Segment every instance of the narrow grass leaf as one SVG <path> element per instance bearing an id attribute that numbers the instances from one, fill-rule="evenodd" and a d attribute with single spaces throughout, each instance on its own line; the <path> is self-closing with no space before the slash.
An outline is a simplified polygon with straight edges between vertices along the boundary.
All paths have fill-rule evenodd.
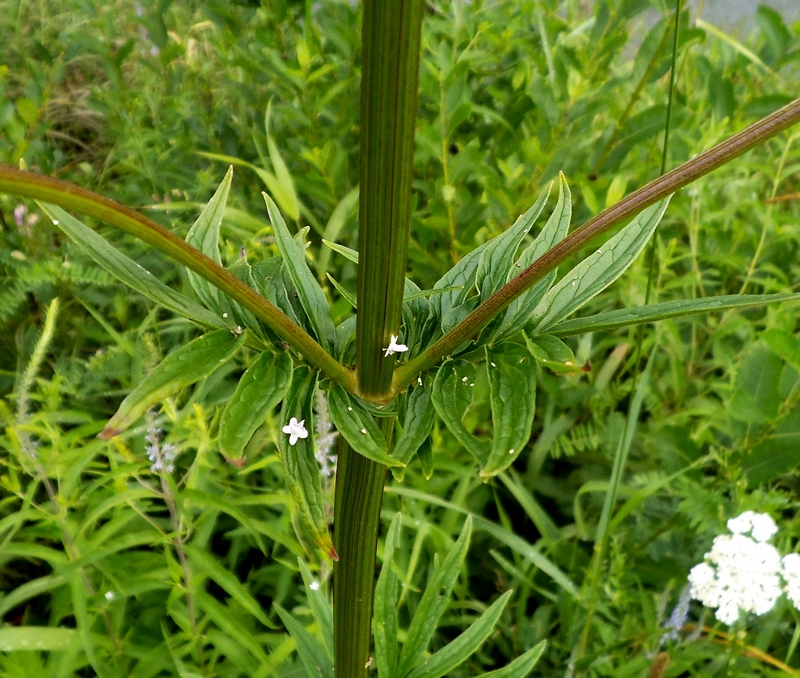
<path id="1" fill-rule="evenodd" d="M 225 327 L 224 323 L 215 315 L 191 299 L 167 286 L 140 265 L 114 248 L 107 240 L 56 205 L 38 203 L 42 209 L 65 234 L 69 237 L 96 263 L 123 283 L 154 302 L 201 325 L 219 328 Z"/>
<path id="2" fill-rule="evenodd" d="M 524 678 L 530 674 L 546 649 L 546 641 L 542 641 L 535 646 L 503 668 L 480 675 L 478 678 Z"/>
<path id="3" fill-rule="evenodd" d="M 493 427 L 493 437 L 491 451 L 479 474 L 485 479 L 496 475 L 510 466 L 526 445 L 530 437 L 535 410 L 536 380 L 536 363 L 527 350 L 519 344 L 507 343 L 486 351 L 490 390 L 490 399 Z"/>
<path id="4" fill-rule="evenodd" d="M 216 494 L 186 487 L 179 495 L 187 509 L 193 508 L 190 505 L 195 504 L 205 510 L 214 509 L 218 510 L 229 515 L 251 534 L 258 547 L 263 553 L 267 552 L 263 541 L 260 536 L 261 532 L 256 526 L 257 521 L 251 519 L 245 511 L 225 497 L 221 497 Z"/>
<path id="5" fill-rule="evenodd" d="M 472 529 L 472 519 L 468 515 L 457 541 L 442 563 L 435 565 L 433 574 L 421 598 L 407 633 L 406 640 L 402 648 L 397 676 L 406 676 L 427 648 L 436 630 L 439 620 L 450 602 L 453 590 L 468 550 Z"/>
<path id="6" fill-rule="evenodd" d="M 298 563 L 304 583 L 309 606 L 319 627 L 322 640 L 329 657 L 333 661 L 333 614 L 331 602 L 325 594 L 320 584 L 319 580 L 315 579 L 312 573 L 302 558 L 298 558 Z"/>
<path id="7" fill-rule="evenodd" d="M 278 604 L 274 603 L 274 608 L 280 617 L 288 632 L 295 641 L 298 654 L 308 676 L 323 678 L 333 678 L 334 674 L 333 662 L 320 642 L 298 621 Z"/>
<path id="8" fill-rule="evenodd" d="M 286 480 L 301 526 L 319 547 L 335 560 L 339 560 L 329 533 L 325 509 L 325 494 L 322 487 L 320 467 L 316 459 L 313 434 L 309 433 L 308 438 L 298 438 L 293 446 L 288 435 L 281 433 L 278 439 Z M 304 421 L 308 432 L 314 431 L 314 422 L 312 402 L 316 381 L 315 375 L 305 365 L 295 369 L 289 394 L 284 401 L 281 413 L 281 425 L 286 427 L 292 417 L 299 421 Z"/>
<path id="9" fill-rule="evenodd" d="M 288 352 L 273 353 L 263 352 L 244 373 L 238 383 L 235 391 L 226 404 L 220 419 L 218 443 L 221 453 L 231 460 L 240 460 L 245 447 L 258 427 L 264 423 L 267 415 L 285 396 L 291 383 L 292 369 L 292 359 Z"/>
<path id="10" fill-rule="evenodd" d="M 352 293 L 347 290 L 339 283 L 335 279 L 330 273 L 326 273 L 327 278 L 345 301 L 353 308 L 357 309 L 357 301 L 355 293 Z"/>
<path id="11" fill-rule="evenodd" d="M 233 170 L 230 166 L 223 180 L 187 234 L 186 242 L 199 250 L 216 263 L 221 265 L 221 258 L 219 248 L 219 233 L 231 184 Z M 186 270 L 192 288 L 205 306 L 214 311 L 218 310 L 220 293 L 214 286 L 191 270 Z"/>
<path id="12" fill-rule="evenodd" d="M 473 456 L 482 467 L 489 457 L 490 449 L 489 444 L 474 437 L 465 427 L 463 421 L 464 414 L 472 402 L 474 394 L 473 386 L 475 377 L 475 366 L 466 360 L 448 360 L 438 369 L 434 381 L 431 400 L 437 413 L 450 431 L 456 438 Z"/>
<path id="13" fill-rule="evenodd" d="M 339 202 L 333 210 L 323 231 L 323 242 L 329 242 L 336 243 L 344 226 L 354 211 L 359 199 L 359 187 L 355 187 L 348 192 Z M 317 266 L 319 279 L 322 280 L 327 272 L 330 261 L 331 252 L 329 248 L 322 248 L 318 259 Z"/>
<path id="14" fill-rule="evenodd" d="M 375 589 L 373 623 L 373 634 L 375 650 L 375 656 L 379 678 L 395 678 L 399 651 L 397 634 L 398 620 L 397 612 L 398 576 L 393 570 L 394 551 L 399 545 L 402 514 L 398 511 L 393 518 L 386 536 L 383 561 Z"/>
<path id="15" fill-rule="evenodd" d="M 372 417 L 358 401 L 337 384 L 332 383 L 328 395 L 328 405 L 331 418 L 337 430 L 356 452 L 373 461 L 392 467 L 402 467 L 403 463 L 389 456 L 387 443 L 383 434 L 380 429 L 375 423 Z"/>
<path id="16" fill-rule="evenodd" d="M 493 631 L 513 591 L 507 591 L 484 612 L 471 626 L 454 640 L 440 650 L 435 653 L 409 674 L 408 678 L 440 678 L 462 663 L 478 649 Z"/>
<path id="17" fill-rule="evenodd" d="M 553 212 L 545 225 L 532 244 L 523 251 L 509 275 L 509 280 L 531 265 L 566 236 L 571 221 L 572 211 L 571 193 L 564 177 L 560 172 L 559 177 L 559 197 Z M 508 337 L 523 328 L 541 299 L 556 279 L 557 269 L 547 274 L 511 303 L 506 312 L 498 333 L 499 337 Z"/>
<path id="18" fill-rule="evenodd" d="M 412 387 L 407 393 L 405 407 L 405 416 L 402 423 L 402 431 L 398 437 L 391 455 L 399 461 L 407 465 L 430 434 L 435 420 L 435 412 L 432 403 L 433 380 L 429 375 L 425 375 L 423 383 Z M 395 472 L 395 479 L 402 480 L 402 470 Z"/>
<path id="19" fill-rule="evenodd" d="M 125 430 L 151 407 L 165 398 L 209 375 L 233 357 L 245 340 L 245 333 L 237 336 L 226 330 L 218 330 L 199 337 L 169 354 L 123 401 L 119 408 L 98 436 L 103 439 L 110 439 Z"/>
<path id="20" fill-rule="evenodd" d="M 574 582 L 554 563 L 540 552 L 538 548 L 513 532 L 477 514 L 473 513 L 457 504 L 443 499 L 433 494 L 423 492 L 400 486 L 395 485 L 386 487 L 386 493 L 394 493 L 451 510 L 472 517 L 476 528 L 483 530 L 491 536 L 507 546 L 552 578 L 561 588 L 574 597 L 578 597 L 578 589 Z"/>
<path id="21" fill-rule="evenodd" d="M 628 326 L 695 314 L 739 308 L 759 307 L 769 304 L 800 300 L 800 294 L 728 295 L 666 302 L 628 309 L 620 309 L 591 316 L 559 322 L 547 331 L 554 336 L 563 337 L 592 332 L 607 331 Z"/>
<path id="22" fill-rule="evenodd" d="M 221 588 L 227 593 L 245 610 L 267 628 L 275 628 L 263 611 L 260 604 L 256 601 L 244 585 L 240 582 L 238 578 L 224 567 L 204 549 L 196 547 L 191 544 L 184 544 L 184 548 L 192 565 L 193 572 L 203 572 L 208 576 Z"/>
<path id="23" fill-rule="evenodd" d="M 195 589 L 191 593 L 196 603 L 209 619 L 224 633 L 250 652 L 259 662 L 267 662 L 267 656 L 257 638 L 241 623 L 231 614 L 231 610 L 211 596 L 201 590 Z"/>
<path id="24" fill-rule="evenodd" d="M 529 232 L 544 208 L 552 187 L 551 182 L 540 195 L 536 202 L 522 215 L 515 222 L 509 229 L 491 240 L 483 250 L 480 256 L 476 272 L 476 285 L 482 301 L 486 300 L 504 284 L 513 272 L 513 262 L 518 248 L 522 240 Z"/>
<path id="25" fill-rule="evenodd" d="M 568 316 L 617 279 L 633 262 L 644 247 L 657 226 L 666 209 L 669 202 L 667 198 L 645 209 L 625 228 L 576 266 L 544 296 L 533 312 L 534 333 L 540 334 L 547 332 L 550 327 Z"/>
<path id="26" fill-rule="evenodd" d="M 57 627 L 17 626 L 0 627 L 0 652 L 29 651 L 60 651 L 67 650 L 78 638 L 76 630 L 71 628 Z"/>
<path id="27" fill-rule="evenodd" d="M 269 155 L 275 174 L 276 185 L 278 189 L 275 193 L 277 201 L 290 218 L 297 222 L 300 215 L 300 205 L 292 178 L 275 142 L 271 134 L 267 134 L 267 142 Z M 275 188 L 271 186 L 271 191 Z"/>
<path id="28" fill-rule="evenodd" d="M 265 192 L 264 197 L 279 249 L 290 276 L 296 288 L 300 301 L 319 342 L 330 354 L 334 351 L 334 328 L 328 304 L 323 291 L 307 265 L 303 246 L 299 245 L 291 235 L 280 213 L 272 199 Z"/>

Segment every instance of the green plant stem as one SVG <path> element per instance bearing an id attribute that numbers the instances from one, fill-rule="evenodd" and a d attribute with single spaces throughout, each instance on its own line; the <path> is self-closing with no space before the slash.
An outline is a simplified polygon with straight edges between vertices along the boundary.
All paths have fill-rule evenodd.
<path id="1" fill-rule="evenodd" d="M 493 317 L 530 286 L 593 239 L 640 212 L 644 208 L 655 203 L 788 128 L 800 120 L 800 98 L 782 108 L 644 186 L 593 218 L 545 254 L 479 306 L 449 332 L 415 358 L 396 370 L 392 393 L 399 393 L 409 385 L 418 374 L 432 367 L 470 337 L 474 335 Z"/>
<path id="2" fill-rule="evenodd" d="M 356 362 L 359 395 L 378 403 L 390 399 L 394 357 L 383 355 L 392 335 L 399 334 L 410 221 L 413 160 L 423 0 L 365 0 L 363 10 L 360 157 L 359 260 Z M 335 546 L 340 559 L 334 566 L 334 662 L 336 675 L 351 678 L 367 677 L 369 671 L 372 609 L 376 549 L 386 468 L 355 453 L 348 445 L 340 447 L 335 490 Z M 388 440 L 393 419 L 384 419 L 381 425 Z"/>
<path id="3" fill-rule="evenodd" d="M 103 196 L 68 182 L 7 166 L 0 165 L 0 192 L 37 199 L 99 219 L 152 245 L 162 252 L 200 275 L 251 312 L 294 348 L 312 365 L 318 368 L 327 376 L 352 392 L 356 389 L 355 375 L 331 356 L 307 333 L 279 309 L 225 269 L 177 236 L 134 210 Z"/>

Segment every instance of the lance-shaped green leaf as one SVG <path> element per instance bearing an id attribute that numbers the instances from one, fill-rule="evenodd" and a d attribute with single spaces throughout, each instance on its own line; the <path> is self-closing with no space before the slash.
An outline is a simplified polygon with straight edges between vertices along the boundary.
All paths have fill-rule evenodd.
<path id="1" fill-rule="evenodd" d="M 642 211 L 634 220 L 615 236 L 605 243 L 596 251 L 577 265 L 545 295 L 532 314 L 535 328 L 534 333 L 544 333 L 550 327 L 568 316 L 617 279 L 632 263 L 644 247 L 655 230 L 669 203 L 669 197 Z"/>
<path id="2" fill-rule="evenodd" d="M 328 304 L 323 291 L 306 263 L 304 248 L 293 239 L 278 209 L 270 197 L 265 192 L 264 197 L 278 246 L 296 290 L 303 308 L 320 343 L 329 353 L 333 353 L 335 332 Z"/>
<path id="3" fill-rule="evenodd" d="M 542 211 L 547 201 L 552 187 L 550 182 L 535 203 L 522 215 L 515 222 L 510 228 L 490 241 L 481 254 L 476 272 L 476 286 L 480 294 L 481 300 L 485 300 L 500 288 L 514 273 L 512 265 L 519 245 L 524 237 L 530 230 Z"/>
<path id="4" fill-rule="evenodd" d="M 292 361 L 289 352 L 274 354 L 264 351 L 244 373 L 238 382 L 235 392 L 227 402 L 220 419 L 219 447 L 222 454 L 231 461 L 241 459 L 245 447 L 258 427 L 264 423 L 267 415 L 286 395 L 292 378 Z"/>
<path id="5" fill-rule="evenodd" d="M 298 655 L 306 671 L 306 675 L 323 678 L 333 678 L 334 674 L 333 662 L 320 642 L 298 621 L 287 611 L 275 602 L 273 606 L 290 635 L 295 641 Z"/>
<path id="6" fill-rule="evenodd" d="M 231 184 L 233 170 L 230 166 L 224 178 L 213 196 L 206 205 L 186 236 L 186 242 L 197 248 L 216 263 L 221 265 L 221 259 L 219 249 L 219 232 Z M 202 302 L 211 310 L 217 310 L 219 303 L 219 291 L 207 281 L 192 271 L 187 271 L 190 284 Z"/>
<path id="7" fill-rule="evenodd" d="M 478 649 L 493 631 L 513 591 L 507 591 L 496 601 L 465 631 L 454 640 L 425 660 L 409 674 L 408 678 L 439 678 L 446 675 L 456 667 L 462 663 Z"/>
<path id="8" fill-rule="evenodd" d="M 383 563 L 375 589 L 373 623 L 373 637 L 375 649 L 375 656 L 379 678 L 395 678 L 399 651 L 397 634 L 398 618 L 396 606 L 398 591 L 398 577 L 393 568 L 394 551 L 399 545 L 401 522 L 401 513 L 397 512 L 393 518 L 385 540 Z"/>
<path id="9" fill-rule="evenodd" d="M 98 436 L 103 439 L 110 439 L 125 430 L 152 406 L 187 386 L 196 382 L 212 373 L 223 364 L 230 360 L 245 340 L 245 333 L 237 336 L 226 330 L 219 330 L 207 334 L 194 340 L 172 352 L 124 399 L 119 408 Z"/>
<path id="10" fill-rule="evenodd" d="M 548 333 L 560 337 L 571 336 L 588 332 L 606 331 L 628 326 L 695 314 L 738 308 L 756 307 L 773 303 L 800 300 L 800 293 L 787 294 L 749 295 L 728 295 L 666 302 L 633 308 L 615 310 L 586 317 L 563 321 L 552 327 Z"/>
<path id="11" fill-rule="evenodd" d="M 222 329 L 226 326 L 219 318 L 191 299 L 162 283 L 148 271 L 131 259 L 120 252 L 100 235 L 56 205 L 38 203 L 42 209 L 63 232 L 69 237 L 95 262 L 122 282 L 158 304 L 203 325 Z"/>
<path id="12" fill-rule="evenodd" d="M 529 675 L 541 657 L 546 647 L 546 641 L 541 641 L 535 646 L 503 668 L 480 675 L 478 678 L 524 678 Z"/>
<path id="13" fill-rule="evenodd" d="M 310 434 L 305 438 L 298 438 L 291 444 L 292 439 L 288 434 L 280 433 L 278 440 L 278 447 L 280 451 L 286 480 L 297 514 L 301 526 L 319 547 L 334 559 L 338 561 L 338 555 L 335 550 L 329 533 L 325 511 L 325 495 L 322 487 L 320 468 L 315 456 L 314 436 Z M 292 418 L 299 422 L 303 422 L 308 432 L 314 431 L 314 422 L 312 402 L 316 379 L 314 374 L 305 365 L 295 368 L 289 394 L 284 400 L 281 412 L 281 426 L 288 427 Z"/>
<path id="14" fill-rule="evenodd" d="M 407 633 L 399 661 L 398 676 L 406 676 L 427 648 L 434 634 L 440 619 L 451 600 L 452 592 L 463 564 L 469 545 L 472 529 L 472 518 L 468 516 L 461 531 L 459 538 L 442 563 L 435 559 L 434 572 L 421 598 Z"/>
<path id="15" fill-rule="evenodd" d="M 508 468 L 519 455 L 530 438 L 535 409 L 536 377 L 536 364 L 526 348 L 514 343 L 507 343 L 486 351 L 490 390 L 490 398 L 493 426 L 493 436 L 491 452 L 480 473 L 481 477 L 488 478 Z"/>
<path id="16" fill-rule="evenodd" d="M 388 455 L 388 448 L 384 435 L 371 416 L 357 399 L 353 397 L 337 384 L 333 383 L 328 393 L 328 407 L 331 418 L 337 430 L 356 452 L 373 461 L 392 467 L 403 467 L 402 463 Z"/>
<path id="17" fill-rule="evenodd" d="M 302 559 L 298 558 L 298 562 L 306 591 L 307 600 L 319 628 L 323 644 L 331 660 L 333 660 L 333 613 L 330 601 L 326 596 L 319 583 L 315 578 L 306 564 Z"/>
<path id="18" fill-rule="evenodd" d="M 407 391 L 405 406 L 405 414 L 402 424 L 402 431 L 398 437 L 391 455 L 399 461 L 407 465 L 425 441 L 430 435 L 434 421 L 434 409 L 431 401 L 432 397 L 433 381 L 427 374 L 422 382 Z M 394 472 L 395 478 L 400 481 L 403 477 L 403 469 Z"/>
<path id="19" fill-rule="evenodd" d="M 559 174 L 559 197 L 554 210 L 544 227 L 532 244 L 523 251 L 509 275 L 508 280 L 516 276 L 518 272 L 526 269 L 566 236 L 571 220 L 572 209 L 570 192 L 564 176 Z M 555 280 L 557 273 L 557 268 L 546 275 L 511 303 L 506 312 L 498 332 L 499 338 L 510 336 L 524 327 L 539 302 Z"/>
<path id="20" fill-rule="evenodd" d="M 465 360 L 448 360 L 441 365 L 435 376 L 432 394 L 432 402 L 438 415 L 460 443 L 470 452 L 480 465 L 484 465 L 489 455 L 489 446 L 483 441 L 477 440 L 465 427 L 463 421 L 464 414 L 473 401 L 475 372 L 475 368 L 473 364 Z"/>

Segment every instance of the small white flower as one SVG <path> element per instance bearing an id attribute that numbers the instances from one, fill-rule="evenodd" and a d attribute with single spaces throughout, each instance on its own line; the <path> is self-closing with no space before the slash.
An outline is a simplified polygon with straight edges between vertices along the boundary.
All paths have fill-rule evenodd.
<path id="1" fill-rule="evenodd" d="M 778 529 L 773 519 L 767 514 L 756 513 L 752 511 L 747 511 L 734 518 L 728 520 L 727 525 L 728 529 L 734 534 L 750 535 L 756 542 L 765 542 L 772 538 Z"/>
<path id="2" fill-rule="evenodd" d="M 742 534 L 717 536 L 714 540 L 711 551 L 706 554 L 703 562 L 692 568 L 689 577 L 692 597 L 707 607 L 716 609 L 716 616 L 718 620 L 729 625 L 737 621 L 742 612 L 761 615 L 772 609 L 782 592 L 780 577 L 781 569 L 781 558 L 775 547 Z M 739 529 L 739 523 L 734 522 L 734 528 Z"/>
<path id="3" fill-rule="evenodd" d="M 304 425 L 304 420 L 299 421 L 294 417 L 291 417 L 289 424 L 282 428 L 282 432 L 290 436 L 290 445 L 294 446 L 299 438 L 304 439 L 308 437 L 308 432 Z"/>
<path id="4" fill-rule="evenodd" d="M 789 599 L 796 608 L 800 609 L 800 554 L 794 553 L 784 557 L 782 561 L 782 575 L 785 582 L 785 593 Z"/>
<path id="5" fill-rule="evenodd" d="M 115 599 L 115 594 L 113 591 L 109 590 L 104 595 L 105 599 L 109 601 L 111 601 Z"/>
<path id="6" fill-rule="evenodd" d="M 396 353 L 406 352 L 409 348 L 405 345 L 396 343 L 399 336 L 395 335 L 390 335 L 390 342 L 389 346 L 385 350 L 384 357 L 387 357 Z"/>
<path id="7" fill-rule="evenodd" d="M 309 586 L 309 587 L 312 591 L 316 591 L 320 589 L 320 585 L 318 581 L 312 581 Z"/>

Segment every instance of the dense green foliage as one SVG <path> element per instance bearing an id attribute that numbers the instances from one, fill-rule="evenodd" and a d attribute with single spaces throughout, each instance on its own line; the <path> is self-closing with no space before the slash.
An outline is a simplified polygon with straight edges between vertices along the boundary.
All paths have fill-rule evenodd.
<path id="1" fill-rule="evenodd" d="M 228 464 L 219 452 L 218 429 L 224 406 L 249 362 L 237 358 L 110 443 L 95 439 L 122 400 L 163 357 L 197 335 L 193 328 L 119 286 L 30 210 L 16 225 L 16 201 L 0 197 L 0 284 L 0 605 L 0 649 L 22 642 L 2 633 L 21 625 L 78 629 L 26 641 L 52 651 L 0 653 L 0 674 L 11 676 L 91 675 L 101 666 L 107 675 L 303 676 L 283 608 L 310 624 L 316 604 L 312 576 L 326 593 L 331 564 L 296 536 L 275 443 L 281 424 L 273 412 L 246 447 L 244 466 Z M 775 660 L 797 667 L 798 613 L 785 604 L 747 627 L 742 640 L 709 629 L 660 647 L 664 622 L 695 565 L 728 518 L 747 508 L 769 512 L 778 520 L 783 552 L 797 548 L 800 353 L 795 307 L 788 306 L 662 321 L 646 332 L 642 355 L 653 355 L 648 389 L 620 495 L 625 508 L 613 525 L 596 593 L 587 583 L 594 536 L 636 371 L 635 329 L 604 332 L 566 339 L 580 369 L 540 367 L 532 438 L 509 471 L 484 484 L 467 449 L 444 427 L 434 428 L 433 446 L 387 488 L 383 513 L 403 515 L 392 535 L 395 570 L 400 580 L 399 628 L 407 629 L 438 559 L 452 553 L 466 515 L 473 515 L 473 538 L 430 650 L 442 647 L 508 590 L 515 590 L 495 632 L 471 660 L 446 675 L 470 677 L 504 664 L 548 639 L 538 675 L 563 675 L 585 631 L 588 640 L 576 670 L 591 676 L 644 675 L 660 649 L 670 652 L 668 675 L 780 675 Z M 355 248 L 358 161 L 359 11 L 346 2 L 174 3 L 1 1 L 0 162 L 32 166 L 140 207 L 183 237 L 231 163 L 237 165 L 222 231 L 222 261 L 231 266 L 244 246 L 252 264 L 278 252 L 260 192 L 269 189 L 291 228 L 311 226 L 309 255 L 333 305 L 334 323 L 348 316 L 357 273 L 354 264 L 322 244 L 322 238 Z M 660 166 L 669 61 L 670 10 L 657 1 L 432 3 L 424 21 L 409 278 L 426 289 L 466 253 L 509 227 L 561 170 L 572 188 L 576 225 L 656 175 Z M 793 292 L 798 269 L 797 131 L 767 144 L 674 197 L 657 237 L 658 272 L 654 294 L 659 301 L 727 294 Z M 674 166 L 792 98 L 800 75 L 800 26 L 787 27 L 770 10 L 759 10 L 757 28 L 741 42 L 718 36 L 684 12 L 669 165 Z M 588 304 L 582 314 L 641 305 L 645 297 L 647 263 L 643 257 L 614 287 Z M 164 282 L 192 295 L 190 280 L 149 248 L 100 229 Z M 490 444 L 489 376 L 478 371 L 466 425 L 477 441 Z M 146 450 L 153 445 L 178 451 L 172 475 L 151 472 Z M 55 297 L 61 304 L 44 355 L 33 352 Z M 691 622 L 713 626 L 713 618 L 693 606 Z"/>

